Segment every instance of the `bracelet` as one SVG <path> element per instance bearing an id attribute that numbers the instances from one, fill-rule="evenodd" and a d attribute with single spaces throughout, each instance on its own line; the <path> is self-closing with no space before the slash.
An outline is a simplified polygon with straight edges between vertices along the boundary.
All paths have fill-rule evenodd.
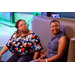
<path id="1" fill-rule="evenodd" d="M 46 58 L 46 62 L 49 62 L 47 60 Z"/>

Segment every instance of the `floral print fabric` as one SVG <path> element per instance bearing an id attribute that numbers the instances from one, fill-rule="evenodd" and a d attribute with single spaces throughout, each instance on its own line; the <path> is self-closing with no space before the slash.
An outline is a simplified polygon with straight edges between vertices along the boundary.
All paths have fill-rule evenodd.
<path id="1" fill-rule="evenodd" d="M 43 49 L 41 44 L 40 41 L 39 37 L 33 32 L 32 32 L 28 35 L 23 35 L 25 36 L 16 35 L 19 37 L 15 38 L 16 34 L 16 33 L 13 34 L 9 40 L 6 45 L 10 51 L 16 53 L 17 52 L 21 53 L 21 55 L 31 54 L 37 51 L 39 51 Z"/>

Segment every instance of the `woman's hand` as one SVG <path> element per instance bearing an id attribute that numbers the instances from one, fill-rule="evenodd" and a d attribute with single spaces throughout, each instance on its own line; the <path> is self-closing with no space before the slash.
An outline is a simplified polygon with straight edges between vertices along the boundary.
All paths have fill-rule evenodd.
<path id="1" fill-rule="evenodd" d="M 39 62 L 41 58 L 39 58 L 38 57 L 37 62 Z"/>
<path id="2" fill-rule="evenodd" d="M 38 62 L 46 56 L 44 55 L 41 56 L 41 57 L 37 59 L 37 63 Z"/>
<path id="3" fill-rule="evenodd" d="M 46 59 L 40 59 L 38 60 L 36 61 L 38 62 L 46 62 Z"/>

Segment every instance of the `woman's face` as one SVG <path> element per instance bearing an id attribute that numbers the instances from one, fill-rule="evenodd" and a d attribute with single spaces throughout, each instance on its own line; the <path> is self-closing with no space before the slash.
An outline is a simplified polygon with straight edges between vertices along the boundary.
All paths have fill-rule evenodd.
<path id="1" fill-rule="evenodd" d="M 21 20 L 18 25 L 18 30 L 20 30 L 22 32 L 27 32 L 28 28 L 26 22 L 22 20 Z"/>
<path id="2" fill-rule="evenodd" d="M 60 31 L 60 26 L 58 22 L 52 22 L 51 25 L 51 32 L 56 36 Z"/>

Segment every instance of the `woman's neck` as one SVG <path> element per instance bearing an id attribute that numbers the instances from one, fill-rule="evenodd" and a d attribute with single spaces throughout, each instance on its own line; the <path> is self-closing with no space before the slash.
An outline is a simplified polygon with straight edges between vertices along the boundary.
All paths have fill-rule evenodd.
<path id="1" fill-rule="evenodd" d="M 21 32 L 21 35 L 28 35 L 31 31 L 28 30 L 28 32 Z"/>
<path id="2" fill-rule="evenodd" d="M 54 35 L 55 38 L 57 35 Z"/>
<path id="3" fill-rule="evenodd" d="M 56 37 L 61 31 L 56 34 L 56 36 L 54 33 L 54 37 Z"/>

